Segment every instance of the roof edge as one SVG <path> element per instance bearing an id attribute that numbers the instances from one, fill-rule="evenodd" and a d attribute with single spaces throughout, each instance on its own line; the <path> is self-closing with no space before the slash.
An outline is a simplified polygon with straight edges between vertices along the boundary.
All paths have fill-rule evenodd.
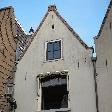
<path id="1" fill-rule="evenodd" d="M 90 49 L 92 48 L 88 46 L 80 37 L 74 30 L 67 22 L 68 21 L 64 21 L 66 20 L 60 15 L 58 11 L 55 11 L 56 14 L 59 18 L 64 24 L 68 29 L 76 38 L 78 41 L 79 39 L 79 41 L 86 49 Z"/>
<path id="2" fill-rule="evenodd" d="M 0 11 L 8 9 L 15 9 L 11 6 L 7 6 L 7 7 L 0 8 Z"/>
<path id="3" fill-rule="evenodd" d="M 25 35 L 29 35 L 28 34 L 23 27 L 17 18 L 15 17 L 16 24 L 19 26 L 24 33 Z"/>
<path id="4" fill-rule="evenodd" d="M 109 13 L 112 6 L 112 0 L 111 0 L 108 7 L 105 15 L 102 22 L 100 29 L 96 38 L 97 39 L 98 39 L 102 32 L 102 30 L 106 21 L 107 18 Z"/>

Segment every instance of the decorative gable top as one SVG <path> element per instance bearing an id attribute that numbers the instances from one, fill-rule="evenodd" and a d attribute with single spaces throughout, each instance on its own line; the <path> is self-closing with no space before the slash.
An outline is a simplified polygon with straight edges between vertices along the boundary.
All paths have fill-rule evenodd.
<path id="1" fill-rule="evenodd" d="M 48 5 L 48 9 L 49 13 L 51 11 L 57 11 L 57 9 L 55 5 L 50 5 L 49 7 Z"/>

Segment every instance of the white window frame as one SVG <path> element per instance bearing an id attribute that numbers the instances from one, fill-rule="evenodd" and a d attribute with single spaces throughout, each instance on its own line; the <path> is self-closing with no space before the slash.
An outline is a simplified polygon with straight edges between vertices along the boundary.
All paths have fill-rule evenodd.
<path id="1" fill-rule="evenodd" d="M 65 71 L 60 71 L 50 72 L 38 74 L 36 79 L 37 81 L 38 86 L 37 84 L 38 88 L 37 86 L 37 99 L 40 99 L 40 102 L 37 102 L 37 106 L 38 105 L 40 105 L 38 103 L 42 103 L 42 92 L 41 81 L 40 83 L 41 78 L 48 76 L 55 73 L 55 74 L 66 75 L 67 79 L 67 91 L 70 92 L 69 85 L 69 74 L 68 70 L 63 70 Z M 54 112 L 57 110 L 64 110 L 62 109 L 66 110 L 70 110 L 70 97 L 68 93 L 68 108 L 52 109 L 48 110 L 49 111 L 52 110 L 54 110 Z M 42 110 L 41 107 L 42 106 L 38 107 L 36 107 L 40 109 L 36 111 L 38 112 L 39 111 L 43 111 L 47 112 L 47 111 L 47 110 Z"/>
<path id="2" fill-rule="evenodd" d="M 45 51 L 44 55 L 45 53 L 44 57 L 45 55 L 44 61 L 46 62 L 50 62 L 54 61 L 63 60 L 63 40 L 61 39 L 56 39 L 54 40 L 46 41 L 45 44 Z M 56 42 L 57 41 L 61 41 L 61 58 L 57 59 L 49 60 L 46 59 L 47 53 L 47 44 L 50 42 Z"/>

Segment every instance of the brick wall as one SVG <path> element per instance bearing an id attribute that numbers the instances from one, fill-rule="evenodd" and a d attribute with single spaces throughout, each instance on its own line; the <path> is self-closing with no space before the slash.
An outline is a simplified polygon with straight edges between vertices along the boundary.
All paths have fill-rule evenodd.
<path id="1" fill-rule="evenodd" d="M 12 7 L 8 7 L 0 9 L 0 112 L 9 112 L 10 106 L 5 97 L 4 98 L 6 87 L 5 89 L 7 81 L 10 76 L 13 78 L 14 78 L 14 74 L 16 69 L 16 62 L 15 64 L 16 58 L 16 53 L 17 43 L 22 43 L 22 40 L 26 41 L 26 38 L 27 36 L 22 29 L 15 18 L 14 13 L 14 11 Z M 24 44 L 25 46 L 25 41 Z"/>
<path id="2" fill-rule="evenodd" d="M 16 42 L 15 35 L 16 37 L 15 24 L 14 13 L 13 13 L 14 11 L 12 7 L 8 7 L 6 8 L 0 9 L 0 111 L 2 110 L 4 112 L 8 111 L 9 104 L 7 102 L 4 96 L 5 94 L 5 84 L 6 82 L 8 77 L 12 74 L 13 70 L 13 68 L 15 65 L 14 61 L 15 61 L 16 44 Z"/>

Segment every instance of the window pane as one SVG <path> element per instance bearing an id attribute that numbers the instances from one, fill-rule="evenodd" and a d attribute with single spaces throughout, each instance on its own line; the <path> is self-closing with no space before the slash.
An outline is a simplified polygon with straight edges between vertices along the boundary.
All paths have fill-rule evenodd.
<path id="1" fill-rule="evenodd" d="M 47 52 L 47 60 L 53 60 L 54 59 L 53 54 L 53 52 Z"/>
<path id="2" fill-rule="evenodd" d="M 47 43 L 47 45 L 46 58 L 47 60 L 60 59 L 61 57 L 61 41 L 54 41 L 56 42 L 51 42 Z"/>
<path id="3" fill-rule="evenodd" d="M 61 57 L 61 50 L 57 50 L 59 51 L 54 51 L 54 59 L 60 59 Z"/>
<path id="4" fill-rule="evenodd" d="M 47 51 L 53 51 L 53 42 L 49 42 L 47 45 Z"/>
<path id="5" fill-rule="evenodd" d="M 54 43 L 54 52 L 56 50 L 60 50 L 61 48 L 61 41 L 57 41 L 55 42 Z"/>

